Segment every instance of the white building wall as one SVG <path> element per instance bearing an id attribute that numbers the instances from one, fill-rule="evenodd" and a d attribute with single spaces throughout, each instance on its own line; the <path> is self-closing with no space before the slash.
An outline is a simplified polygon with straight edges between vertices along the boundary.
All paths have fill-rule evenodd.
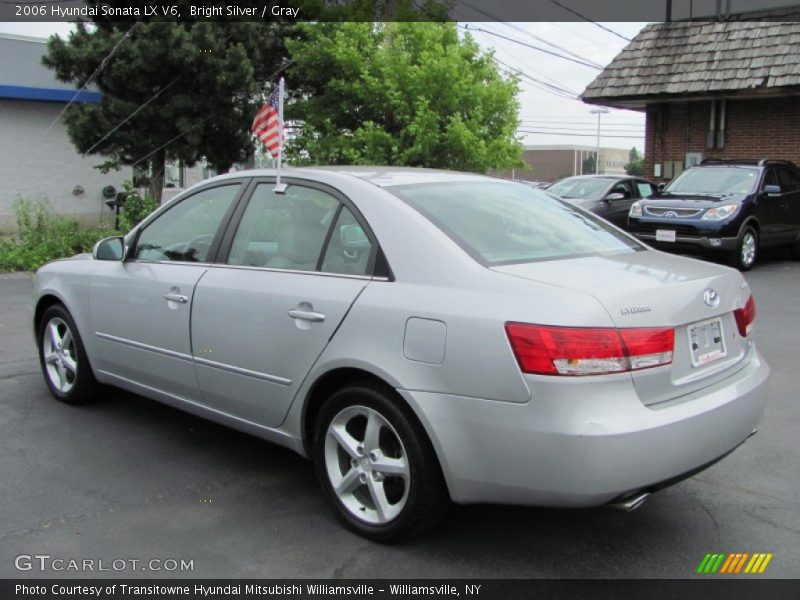
<path id="1" fill-rule="evenodd" d="M 93 155 L 82 158 L 70 141 L 63 122 L 57 121 L 48 129 L 64 107 L 64 103 L 8 100 L 0 100 L 0 232 L 13 231 L 16 226 L 12 206 L 19 197 L 30 200 L 46 198 L 56 213 L 75 216 L 85 223 L 98 223 L 101 218 L 112 219 L 114 214 L 104 203 L 102 189 L 110 184 L 121 192 L 123 181 L 132 179 L 132 169 L 127 167 L 104 174 L 92 167 L 103 162 L 103 156 Z M 78 185 L 83 193 L 73 193 Z"/>

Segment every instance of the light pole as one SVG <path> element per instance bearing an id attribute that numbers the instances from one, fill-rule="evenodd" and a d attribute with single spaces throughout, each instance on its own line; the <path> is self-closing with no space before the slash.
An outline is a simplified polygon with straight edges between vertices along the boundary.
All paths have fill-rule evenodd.
<path id="1" fill-rule="evenodd" d="M 599 174 L 599 167 L 600 145 L 600 137 L 601 115 L 609 113 L 609 109 L 603 107 L 598 108 L 590 110 L 591 114 L 597 114 L 597 141 L 596 146 L 595 169 L 595 174 Z"/>

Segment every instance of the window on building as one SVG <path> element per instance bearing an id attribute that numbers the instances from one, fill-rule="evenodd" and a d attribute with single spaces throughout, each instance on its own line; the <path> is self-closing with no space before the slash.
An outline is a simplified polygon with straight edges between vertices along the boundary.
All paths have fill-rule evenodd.
<path id="1" fill-rule="evenodd" d="M 181 161 L 168 158 L 165 163 L 163 178 L 163 189 L 181 189 L 185 187 L 185 168 Z M 133 182 L 135 187 L 142 187 L 149 185 L 152 175 L 152 169 L 148 166 L 136 165 L 133 169 Z"/>
<path id="2" fill-rule="evenodd" d="M 724 149 L 726 136 L 726 115 L 727 107 L 726 100 L 711 100 L 709 128 L 707 139 L 707 148 L 712 149 Z"/>

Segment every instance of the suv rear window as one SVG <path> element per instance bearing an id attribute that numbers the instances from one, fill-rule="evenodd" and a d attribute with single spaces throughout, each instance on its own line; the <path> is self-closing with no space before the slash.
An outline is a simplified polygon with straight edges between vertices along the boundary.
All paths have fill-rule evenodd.
<path id="1" fill-rule="evenodd" d="M 496 265 L 632 252 L 643 250 L 643 246 L 598 218 L 541 191 L 520 184 L 501 182 L 449 182 L 395 186 L 386 188 L 425 216 L 479 262 L 486 265 Z"/>

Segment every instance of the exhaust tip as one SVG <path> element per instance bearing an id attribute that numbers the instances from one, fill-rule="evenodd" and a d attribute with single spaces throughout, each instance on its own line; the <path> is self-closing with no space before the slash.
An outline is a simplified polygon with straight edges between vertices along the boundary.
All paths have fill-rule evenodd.
<path id="1" fill-rule="evenodd" d="M 611 507 L 620 510 L 627 512 L 631 512 L 642 506 L 650 495 L 649 491 L 644 493 L 635 494 L 617 502 L 610 504 Z"/>

